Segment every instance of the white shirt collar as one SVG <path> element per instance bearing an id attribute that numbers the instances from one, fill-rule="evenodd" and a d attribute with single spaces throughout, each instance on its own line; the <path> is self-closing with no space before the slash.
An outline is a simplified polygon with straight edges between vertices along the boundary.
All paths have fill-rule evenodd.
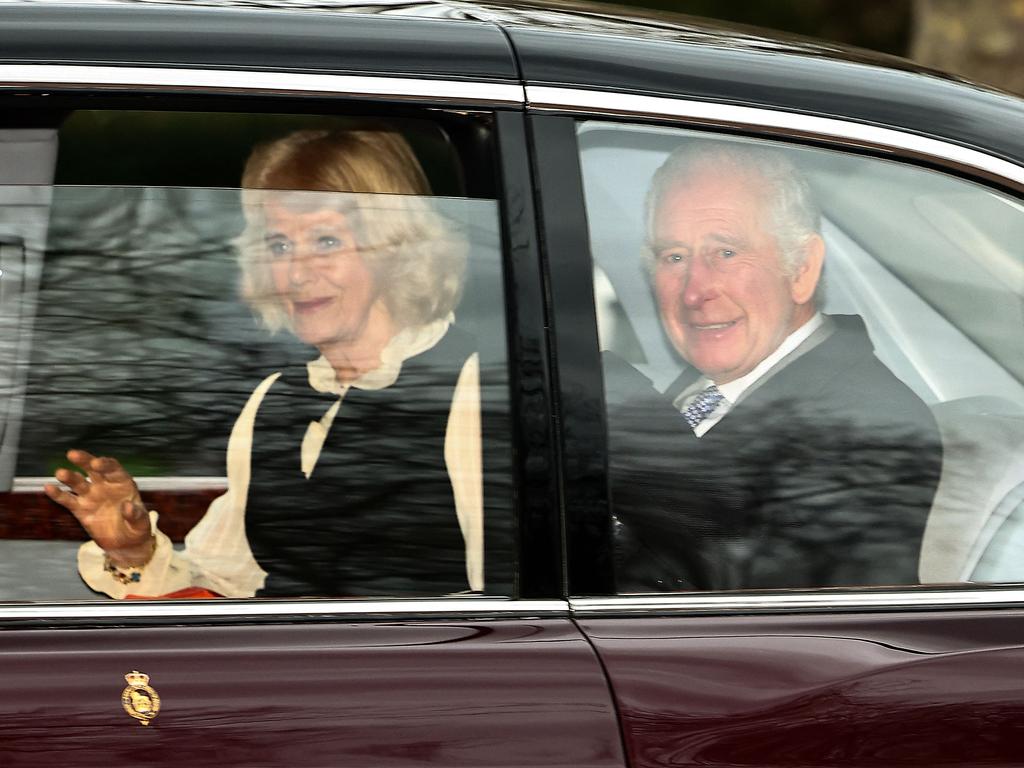
<path id="1" fill-rule="evenodd" d="M 714 411 L 710 414 L 693 429 L 696 436 L 701 437 L 724 417 L 743 394 L 779 362 L 810 337 L 824 322 L 824 316 L 817 311 L 811 319 L 787 336 L 779 346 L 746 375 L 717 387 L 723 398 Z M 701 392 L 713 383 L 708 377 L 702 375 L 672 402 L 682 412 L 697 393 Z"/>
<path id="2" fill-rule="evenodd" d="M 374 369 L 366 372 L 352 382 L 346 384 L 338 381 L 334 369 L 323 355 L 307 363 L 307 370 L 310 386 L 317 392 L 343 395 L 350 386 L 358 389 L 371 390 L 383 389 L 394 384 L 400 373 L 404 361 L 434 346 L 446 333 L 452 321 L 451 316 L 422 325 L 405 328 L 392 337 L 381 353 L 381 365 Z"/>
<path id="3" fill-rule="evenodd" d="M 824 318 L 820 312 L 816 312 L 811 319 L 787 336 L 777 348 L 746 375 L 724 384 L 718 385 L 718 389 L 730 404 L 735 404 L 743 393 L 759 380 L 766 373 L 787 355 L 795 349 L 823 324 Z M 703 383 L 700 389 L 704 389 L 712 383 L 709 378 L 701 376 Z"/>

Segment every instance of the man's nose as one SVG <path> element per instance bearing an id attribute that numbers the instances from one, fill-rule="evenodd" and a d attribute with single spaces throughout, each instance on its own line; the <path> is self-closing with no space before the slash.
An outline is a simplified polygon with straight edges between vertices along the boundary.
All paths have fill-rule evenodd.
<path id="1" fill-rule="evenodd" d="M 710 266 L 705 259 L 699 256 L 695 256 L 689 260 L 685 274 L 682 294 L 684 305 L 689 308 L 698 308 L 705 302 L 717 296 L 717 274 Z"/>

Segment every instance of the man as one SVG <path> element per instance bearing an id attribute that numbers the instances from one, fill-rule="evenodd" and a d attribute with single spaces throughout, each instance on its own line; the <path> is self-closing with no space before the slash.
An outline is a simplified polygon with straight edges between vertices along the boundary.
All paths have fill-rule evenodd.
<path id="1" fill-rule="evenodd" d="M 941 450 L 937 428 L 928 408 L 875 357 L 864 325 L 858 317 L 821 315 L 816 302 L 826 252 L 809 186 L 783 153 L 741 143 L 692 142 L 674 152 L 656 173 L 648 197 L 649 266 L 663 328 L 688 369 L 661 395 L 625 363 L 610 358 L 606 364 L 612 488 L 620 560 L 619 591 L 808 587 L 915 583 L 921 536 L 939 477 Z"/>

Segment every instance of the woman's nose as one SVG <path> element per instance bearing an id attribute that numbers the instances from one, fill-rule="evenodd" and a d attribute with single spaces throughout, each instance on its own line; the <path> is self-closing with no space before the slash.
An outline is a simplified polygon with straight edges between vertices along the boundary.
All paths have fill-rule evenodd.
<path id="1" fill-rule="evenodd" d="M 311 280 L 313 275 L 312 265 L 310 255 L 300 248 L 296 248 L 289 261 L 288 270 L 288 274 L 289 282 L 293 285 L 301 285 Z"/>

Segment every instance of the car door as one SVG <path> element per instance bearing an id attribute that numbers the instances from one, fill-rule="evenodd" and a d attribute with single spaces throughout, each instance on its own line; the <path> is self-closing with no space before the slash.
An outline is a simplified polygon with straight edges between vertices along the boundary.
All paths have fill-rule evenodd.
<path id="1" fill-rule="evenodd" d="M 147 762 L 276 766 L 356 763 L 366 765 L 622 765 L 621 747 L 607 689 L 594 654 L 557 601 L 463 600 L 302 605 L 292 603 L 136 605 L 16 608 L 6 610 L 0 662 L 4 676 L 2 753 L 6 765 L 30 765 L 45 760 L 65 765 L 98 766 L 147 754 Z M 159 701 L 156 716 L 149 722 L 132 719 L 123 704 L 137 688 Z"/>
<path id="2" fill-rule="evenodd" d="M 307 75 L 160 68 L 39 66 L 0 73 L 13 138 L 46 144 L 35 160 L 15 141 L 12 157 L 32 161 L 32 176 L 0 179 L 4 197 L 4 353 L 17 375 L 3 391 L 3 576 L 0 615 L 0 761 L 6 766 L 52 764 L 89 766 L 141 760 L 154 765 L 624 765 L 620 733 L 600 661 L 571 618 L 564 598 L 545 329 L 520 89 L 507 82 L 422 81 L 319 75 L 311 98 Z M 146 505 L 159 513 L 158 527 L 176 547 L 226 489 L 224 445 L 239 409 L 268 368 L 308 359 L 309 350 L 260 330 L 241 302 L 234 244 L 243 228 L 238 179 L 246 156 L 258 143 L 303 131 L 383 130 L 407 141 L 435 191 L 414 206 L 441 213 L 449 235 L 468 245 L 466 286 L 453 315 L 477 340 L 481 386 L 482 492 L 474 544 L 467 543 L 469 588 L 463 594 L 327 594 L 285 599 L 241 597 L 194 599 L 195 591 L 115 601 L 84 586 L 75 561 L 85 536 L 69 513 L 42 496 L 42 489 L 70 447 L 116 456 L 136 478 Z M 301 519 L 303 504 L 283 496 L 271 508 L 285 522 Z M 427 564 L 438 554 L 424 541 L 406 542 Z M 399 479 L 377 474 L 382 500 Z M 35 214 L 14 216 L 27 191 Z M 143 583 L 131 574 L 120 573 L 129 593 Z"/>
<path id="3" fill-rule="evenodd" d="M 1024 662 L 1017 528 L 1022 442 L 1021 261 L 1012 240 L 1022 225 L 1021 166 L 950 143 L 923 144 L 913 135 L 889 128 L 875 135 L 877 154 L 851 154 L 847 145 L 864 137 L 856 124 L 770 110 L 660 98 L 566 91 L 546 85 L 528 90 L 537 149 L 544 218 L 549 249 L 568 469 L 569 559 L 573 615 L 602 658 L 618 705 L 631 766 L 700 765 L 947 765 L 1014 764 L 1024 719 L 1024 692 L 1016 673 Z M 667 393 L 685 366 L 650 277 L 661 267 L 643 260 L 650 238 L 652 176 L 687 145 L 784 157 L 806 177 L 821 213 L 826 268 L 820 311 L 861 317 L 872 339 L 873 355 L 926 404 L 941 434 L 943 463 L 924 524 L 907 533 L 873 520 L 869 504 L 851 505 L 848 520 L 835 519 L 803 556 L 824 566 L 803 571 L 785 548 L 817 522 L 792 519 L 779 537 L 766 528 L 753 545 L 763 569 L 738 537 L 723 544 L 704 532 L 722 524 L 712 517 L 702 530 L 691 516 L 709 511 L 695 501 L 731 476 L 748 470 L 743 449 L 713 465 L 669 463 L 680 419 Z M 713 566 L 732 556 L 748 570 L 734 582 L 716 575 L 701 589 L 678 562 L 664 567 L 654 556 L 630 560 L 631 527 L 638 517 L 671 541 L 680 529 L 696 537 Z M 651 414 L 632 444 L 616 437 L 609 355 L 648 383 Z M 832 573 L 832 565 L 857 556 L 868 539 L 868 561 L 885 567 L 912 552 L 907 583 L 793 575 L 787 589 L 770 588 L 787 576 L 770 567 L 784 561 L 798 574 Z M 822 444 L 813 433 L 786 433 L 772 464 L 747 487 L 768 495 L 772 484 L 808 476 L 829 454 L 805 455 L 793 475 L 791 447 Z M 881 471 L 863 486 L 874 493 L 884 475 L 904 462 L 912 479 L 927 455 L 911 438 L 891 443 L 876 430 L 869 440 Z M 826 411 L 819 416 L 836 434 L 858 434 L 857 428 Z M 771 443 L 780 425 L 762 422 L 747 439 Z M 930 169 L 903 159 L 932 149 Z M 805 499 L 791 496 L 779 515 L 801 507 Z M 814 126 L 820 129 L 814 149 L 801 141 Z M 568 211 L 564 201 L 581 199 L 585 206 Z M 844 507 L 820 506 L 824 516 Z M 627 457 L 624 445 L 642 446 Z"/>

